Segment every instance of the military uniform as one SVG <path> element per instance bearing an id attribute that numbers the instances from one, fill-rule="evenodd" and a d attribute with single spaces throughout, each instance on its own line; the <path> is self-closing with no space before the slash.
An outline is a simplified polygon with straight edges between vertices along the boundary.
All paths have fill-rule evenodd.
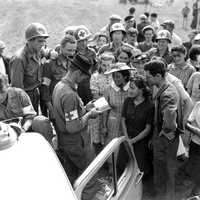
<path id="1" fill-rule="evenodd" d="M 25 47 L 18 52 L 17 53 L 11 60 L 10 64 L 11 76 L 11 84 L 13 87 L 17 87 L 25 90 L 29 96 L 36 112 L 38 112 L 39 95 L 39 91 L 38 89 L 41 84 L 42 80 L 42 72 L 41 61 L 39 56 L 39 54 L 37 58 L 36 56 L 30 48 L 29 48 L 27 44 Z"/>
<path id="2" fill-rule="evenodd" d="M 34 110 L 29 97 L 28 96 L 22 89 L 10 87 L 8 90 L 7 97 L 5 101 L 0 103 L 0 121 L 3 120 L 5 120 L 13 118 L 22 117 L 26 119 L 32 119 L 36 116 L 36 112 Z"/>
<path id="3" fill-rule="evenodd" d="M 78 120 L 80 120 L 82 116 L 86 113 L 85 109 L 81 100 L 77 93 L 76 85 L 64 79 L 58 83 L 55 88 L 53 94 L 53 104 L 56 124 L 56 128 L 58 139 L 58 153 L 61 158 L 61 161 L 71 182 L 73 182 L 82 171 L 86 168 L 87 164 L 86 154 L 84 148 L 84 142 L 82 137 L 87 131 L 87 127 L 83 127 L 79 132 L 73 133 L 68 132 L 66 125 L 66 123 L 77 119 L 77 124 L 81 123 Z"/>
<path id="4" fill-rule="evenodd" d="M 44 64 L 43 71 L 42 91 L 42 99 L 46 102 L 51 102 L 51 101 L 53 90 L 55 86 L 67 73 L 70 62 L 69 60 L 65 58 L 61 53 L 56 59 L 52 60 L 49 61 Z"/>

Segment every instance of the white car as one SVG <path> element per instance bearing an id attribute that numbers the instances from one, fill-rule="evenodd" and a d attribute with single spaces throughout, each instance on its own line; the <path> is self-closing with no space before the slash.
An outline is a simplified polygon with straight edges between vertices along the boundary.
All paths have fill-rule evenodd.
<path id="1" fill-rule="evenodd" d="M 90 199 L 95 200 L 142 200 L 142 174 L 138 168 L 134 154 L 130 145 L 125 137 L 116 138 L 111 141 L 93 161 L 78 179 L 75 181 L 74 186 L 71 185 L 67 177 L 55 152 L 45 139 L 39 133 L 24 133 L 17 137 L 13 132 L 8 134 L 2 132 L 0 127 L 0 175 L 1 179 L 0 183 L 1 193 L 0 195 L 2 200 L 81 200 L 85 200 L 84 191 L 86 191 L 89 184 L 94 180 L 99 183 L 99 188 Z M 108 161 L 112 164 L 113 172 L 109 182 L 102 174 L 96 178 L 103 166 Z M 118 164 L 116 156 L 122 147 L 125 159 L 127 160 L 122 164 L 120 174 L 118 174 Z"/>

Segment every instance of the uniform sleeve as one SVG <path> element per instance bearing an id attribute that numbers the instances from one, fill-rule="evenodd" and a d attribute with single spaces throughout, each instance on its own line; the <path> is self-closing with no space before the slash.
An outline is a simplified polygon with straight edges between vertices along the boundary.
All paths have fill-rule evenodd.
<path id="1" fill-rule="evenodd" d="M 161 111 L 163 118 L 163 122 L 162 129 L 165 133 L 174 132 L 176 130 L 177 126 L 177 118 L 178 100 L 179 102 L 177 93 L 174 92 L 170 90 L 166 92 L 165 91 L 163 97 L 161 99 Z"/>
<path id="2" fill-rule="evenodd" d="M 51 101 L 50 91 L 51 77 L 51 65 L 50 67 L 49 63 L 45 63 L 43 67 L 42 83 L 41 88 L 41 92 L 42 90 L 41 95 L 42 99 L 47 102 L 50 101 Z"/>
<path id="3" fill-rule="evenodd" d="M 24 89 L 24 83 L 23 85 L 24 77 L 24 66 L 23 61 L 19 58 L 15 58 L 10 62 L 11 78 L 11 85 L 12 87 L 16 87 L 19 88 Z"/>
<path id="4" fill-rule="evenodd" d="M 32 118 L 37 115 L 36 114 L 36 113 L 33 107 L 30 99 L 28 95 L 25 91 L 21 90 L 20 93 L 20 100 L 22 108 L 23 114 L 24 117 L 27 118 Z"/>

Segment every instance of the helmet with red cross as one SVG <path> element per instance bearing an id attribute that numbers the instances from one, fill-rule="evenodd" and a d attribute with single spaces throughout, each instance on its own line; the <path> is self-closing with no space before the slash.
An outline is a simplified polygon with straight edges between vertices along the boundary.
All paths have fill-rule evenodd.
<path id="1" fill-rule="evenodd" d="M 80 25 L 79 27 L 78 25 L 74 35 L 77 41 L 79 41 L 87 39 L 91 36 L 91 33 L 87 27 L 83 25 Z"/>

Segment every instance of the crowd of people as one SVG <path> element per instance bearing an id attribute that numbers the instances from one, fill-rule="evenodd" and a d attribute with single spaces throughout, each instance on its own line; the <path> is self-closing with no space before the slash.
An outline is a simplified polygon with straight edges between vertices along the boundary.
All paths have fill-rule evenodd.
<path id="1" fill-rule="evenodd" d="M 41 133 L 56 151 L 72 184 L 94 158 L 113 138 L 125 135 L 129 140 L 133 148 L 140 170 L 144 172 L 144 179 L 153 173 L 154 185 L 157 199 L 175 200 L 175 182 L 177 155 L 185 155 L 184 159 L 188 160 L 185 171 L 191 176 L 194 186 L 189 196 L 200 195 L 200 116 L 200 33 L 196 30 L 192 30 L 189 34 L 189 41 L 183 43 L 182 38 L 175 33 L 175 22 L 170 19 L 160 23 L 157 13 L 144 13 L 136 21 L 135 14 L 135 8 L 131 7 L 127 16 L 123 19 L 117 14 L 110 16 L 108 24 L 97 33 L 92 35 L 88 28 L 83 25 L 66 27 L 65 34 L 58 45 L 52 49 L 47 46 L 46 40 L 49 36 L 45 27 L 39 23 L 32 23 L 26 28 L 25 35 L 26 42 L 25 46 L 17 51 L 10 59 L 4 55 L 5 43 L 0 41 L 0 121 L 5 121 L 18 117 L 23 117 L 22 131 L 27 132 L 33 131 Z M 93 102 L 103 96 L 111 108 L 103 112 L 97 109 Z"/>

